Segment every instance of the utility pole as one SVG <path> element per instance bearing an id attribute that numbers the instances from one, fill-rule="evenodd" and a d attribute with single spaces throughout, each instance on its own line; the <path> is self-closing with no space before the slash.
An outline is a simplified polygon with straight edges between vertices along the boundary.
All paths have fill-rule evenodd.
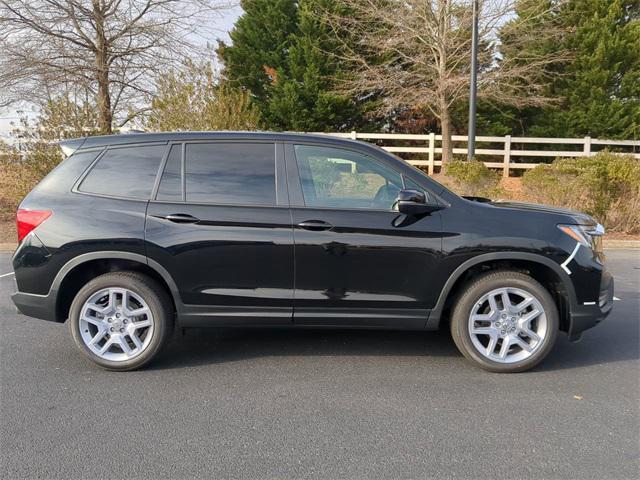
<path id="1" fill-rule="evenodd" d="M 470 87 L 469 113 L 468 126 L 468 152 L 467 156 L 468 160 L 472 160 L 475 155 L 476 120 L 476 108 L 477 86 L 477 62 L 478 40 L 478 18 L 479 0 L 473 0 L 472 21 L 473 24 L 472 29 L 471 66 Z"/>

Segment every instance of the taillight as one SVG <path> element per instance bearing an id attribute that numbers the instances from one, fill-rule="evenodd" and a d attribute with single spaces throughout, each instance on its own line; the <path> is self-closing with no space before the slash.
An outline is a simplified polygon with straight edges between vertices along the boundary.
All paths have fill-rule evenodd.
<path id="1" fill-rule="evenodd" d="M 34 210 L 18 209 L 16 216 L 16 222 L 18 237 L 18 242 L 20 242 L 32 231 L 53 214 L 51 210 Z"/>

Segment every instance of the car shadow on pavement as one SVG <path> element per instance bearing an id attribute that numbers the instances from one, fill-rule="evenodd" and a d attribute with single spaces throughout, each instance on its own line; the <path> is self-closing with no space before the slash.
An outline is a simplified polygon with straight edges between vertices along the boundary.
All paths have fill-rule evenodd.
<path id="1" fill-rule="evenodd" d="M 433 332 L 335 329 L 208 329 L 204 328 L 176 332 L 167 349 L 149 368 L 162 370 L 238 361 L 263 357 L 302 356 L 366 356 L 443 357 L 462 358 L 446 329 Z M 638 343 L 639 326 L 635 321 L 624 337 L 602 325 L 586 333 L 584 339 L 578 343 L 570 343 L 564 334 L 560 334 L 552 353 L 533 371 L 542 372 L 586 367 L 594 365 L 640 359 L 640 349 Z"/>
<path id="2" fill-rule="evenodd" d="M 149 368 L 154 369 L 169 369 L 228 362 L 261 357 L 290 356 L 416 356 L 461 357 L 447 331 L 428 332 L 420 331 L 397 331 L 342 329 L 258 329 L 208 329 L 204 328 L 176 332 L 167 349 Z"/>
<path id="3" fill-rule="evenodd" d="M 564 334 L 560 336 L 553 350 L 543 362 L 534 369 L 538 371 L 548 371 L 587 367 L 589 366 L 636 360 L 640 359 L 640 333 L 636 320 L 635 327 L 630 328 L 621 336 L 618 331 L 607 328 L 606 324 L 584 333 L 583 339 L 576 343 L 569 342 Z"/>

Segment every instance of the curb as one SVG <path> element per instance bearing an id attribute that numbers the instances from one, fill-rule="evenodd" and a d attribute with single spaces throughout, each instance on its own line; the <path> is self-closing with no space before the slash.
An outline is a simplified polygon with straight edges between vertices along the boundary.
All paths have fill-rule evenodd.
<path id="1" fill-rule="evenodd" d="M 640 249 L 640 240 L 604 239 L 603 242 L 603 247 L 606 249 Z"/>

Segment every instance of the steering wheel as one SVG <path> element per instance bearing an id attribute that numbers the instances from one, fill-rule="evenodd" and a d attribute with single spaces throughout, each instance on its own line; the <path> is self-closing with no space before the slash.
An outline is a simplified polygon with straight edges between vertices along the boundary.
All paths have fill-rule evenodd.
<path id="1" fill-rule="evenodd" d="M 372 202 L 372 206 L 382 206 L 385 208 L 389 208 L 389 204 L 391 203 L 390 209 L 392 209 L 396 206 L 397 202 L 397 198 L 400 188 L 392 184 L 387 184 L 381 186 L 376 193 Z"/>

